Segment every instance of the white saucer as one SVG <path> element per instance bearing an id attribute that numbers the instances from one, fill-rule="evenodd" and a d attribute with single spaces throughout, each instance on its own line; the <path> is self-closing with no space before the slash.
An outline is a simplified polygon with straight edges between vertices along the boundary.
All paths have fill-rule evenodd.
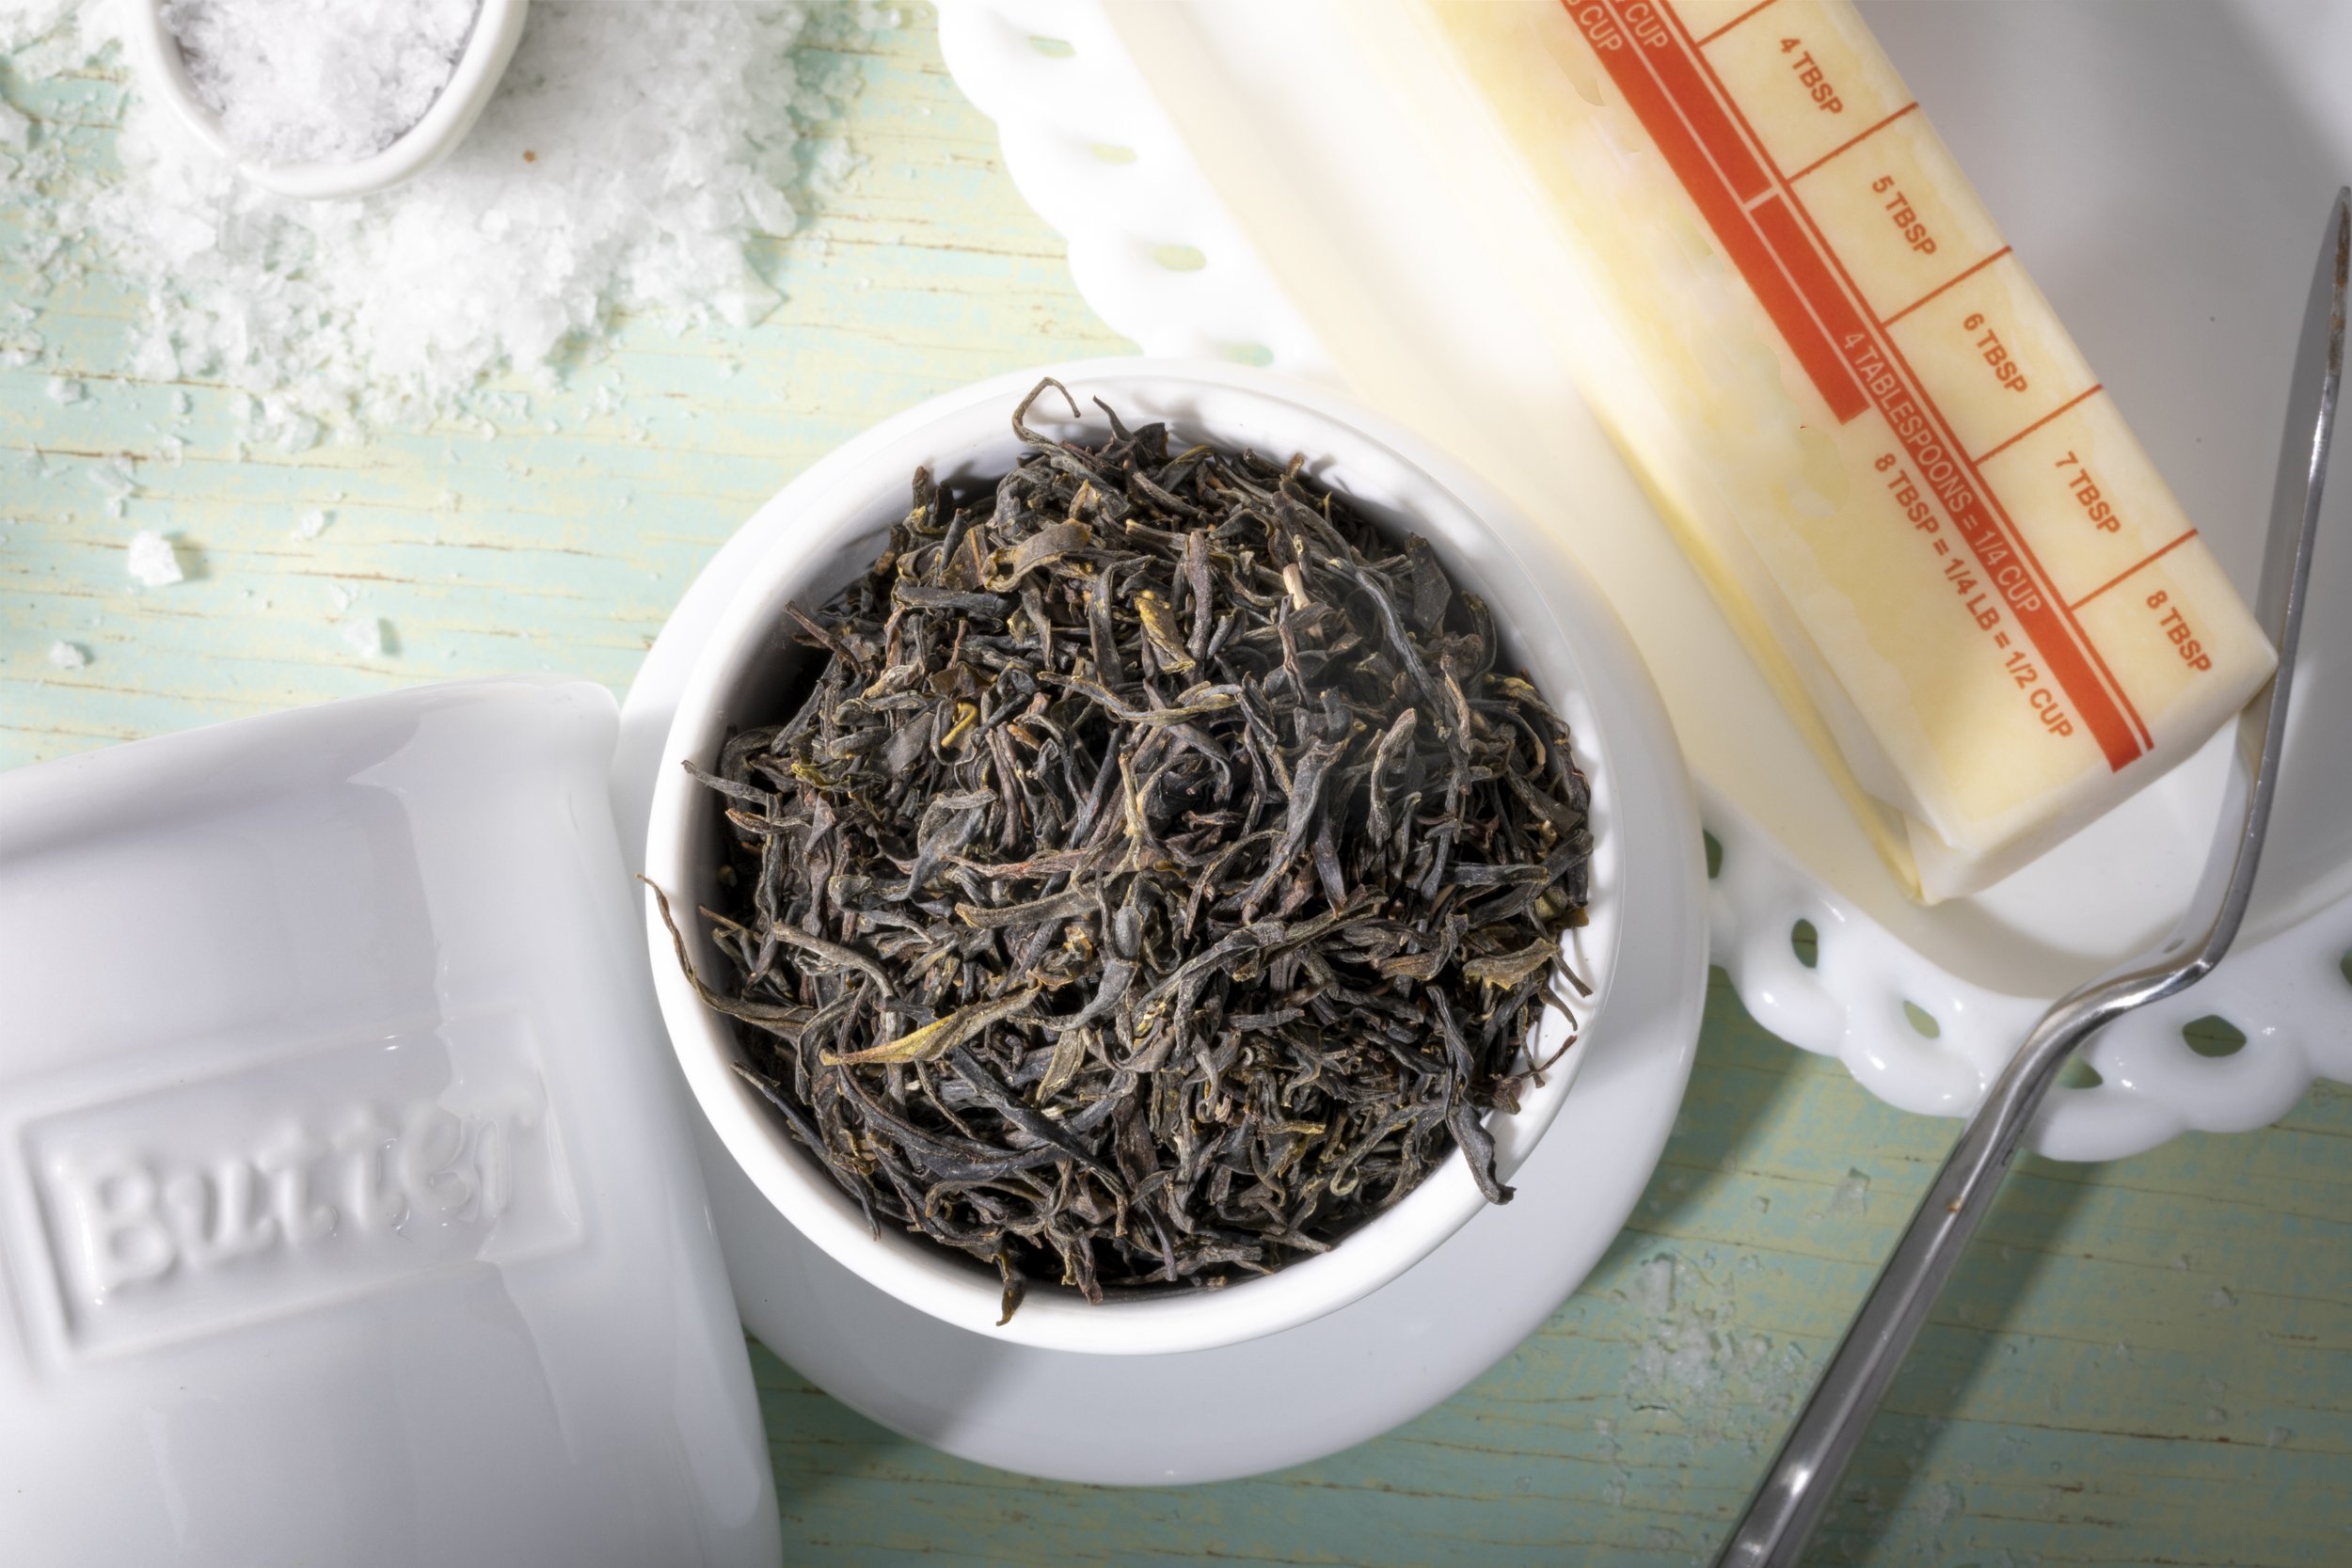
<path id="1" fill-rule="evenodd" d="M 803 1237 L 755 1189 L 700 1116 L 693 1113 L 718 1235 L 746 1326 L 801 1373 L 850 1406 L 906 1436 L 974 1461 L 1041 1477 L 1103 1484 L 1179 1483 L 1230 1479 L 1310 1461 L 1373 1437 L 1441 1402 L 1518 1346 L 1576 1289 L 1618 1233 L 1661 1155 L 1692 1062 L 1704 994 L 1704 922 L 1687 868 L 1699 850 L 1690 787 L 1671 745 L 1630 748 L 1620 769 L 1627 863 L 1661 872 L 1629 906 L 1611 1004 L 1577 1049 L 1589 1056 L 1562 1112 L 1516 1178 L 1517 1201 L 1485 1211 L 1400 1279 L 1341 1311 L 1280 1334 L 1220 1349 L 1169 1356 L 1097 1356 L 1015 1346 L 942 1323 L 871 1287 Z M 612 785 L 628 863 L 640 865 L 654 771 L 685 674 L 748 564 L 810 498 L 839 481 L 923 411 L 914 409 L 874 429 L 821 460 L 755 515 L 698 576 L 648 654 L 625 705 Z M 1665 731 L 1662 708 L 1614 619 L 1602 636 L 1618 677 L 1595 697 L 1606 721 Z M 1218 1389 L 1246 1390 L 1244 1410 L 1205 1394 Z"/>

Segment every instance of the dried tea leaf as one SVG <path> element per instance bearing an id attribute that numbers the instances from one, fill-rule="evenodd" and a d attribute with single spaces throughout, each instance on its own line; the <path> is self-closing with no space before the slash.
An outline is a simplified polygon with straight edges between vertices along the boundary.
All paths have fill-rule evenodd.
<path id="1" fill-rule="evenodd" d="M 945 1056 L 954 1048 L 989 1026 L 1024 1011 L 1035 999 L 1037 991 L 1033 989 L 997 1000 L 973 1004 L 883 1044 L 844 1053 L 822 1053 L 818 1061 L 828 1066 L 871 1063 L 908 1063 L 932 1061 Z"/>
<path id="2" fill-rule="evenodd" d="M 1470 959 L 1460 966 L 1464 978 L 1506 990 L 1514 989 L 1557 961 L 1559 957 L 1557 938 L 1539 940 L 1521 949 Z"/>

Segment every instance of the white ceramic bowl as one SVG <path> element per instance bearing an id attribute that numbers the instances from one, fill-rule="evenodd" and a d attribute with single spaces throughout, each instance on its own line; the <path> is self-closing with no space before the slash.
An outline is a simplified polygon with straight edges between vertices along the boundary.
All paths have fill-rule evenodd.
<path id="1" fill-rule="evenodd" d="M 316 199 L 353 198 L 394 187 L 437 165 L 461 142 L 486 106 L 520 40 L 529 0 L 481 0 L 473 27 L 448 83 L 423 117 L 389 146 L 370 157 L 349 161 L 275 164 L 246 159 L 229 142 L 215 113 L 198 96 L 177 42 L 164 23 L 162 0 L 132 0 L 128 16 L 129 43 L 149 89 L 169 105 L 197 137 L 255 184 L 281 195 Z"/>
<path id="2" fill-rule="evenodd" d="M 1616 955 L 1618 865 L 1612 746 L 1674 746 L 1665 729 L 1629 737 L 1599 733 L 1587 696 L 1594 669 L 1616 663 L 1596 640 L 1622 638 L 1613 626 L 1580 632 L 1607 613 L 1554 549 L 1526 550 L 1535 525 L 1492 505 L 1475 513 L 1439 475 L 1451 467 L 1411 436 L 1323 389 L 1232 365 L 1119 358 L 1053 369 L 1089 408 L 1090 436 L 1104 430 L 1089 400 L 1100 397 L 1132 425 L 1165 418 L 1183 435 L 1279 456 L 1306 453 L 1311 472 L 1391 532 L 1418 531 L 1432 543 L 1458 584 L 1487 598 L 1513 655 L 1567 722 L 1593 791 L 1594 855 L 1590 924 L 1573 935 L 1572 960 L 1604 1006 Z M 1221 1290 L 1138 1292 L 1093 1306 L 1046 1281 L 1036 1284 L 1009 1323 L 998 1327 L 999 1286 L 993 1273 L 912 1233 L 871 1233 L 858 1209 L 797 1146 L 731 1065 L 739 1053 L 729 1021 L 704 1006 L 681 972 L 650 893 L 645 915 L 659 998 L 684 1072 L 715 1131 L 767 1199 L 834 1259 L 910 1305 L 974 1331 L 1042 1348 L 1110 1354 L 1152 1354 L 1205 1349 L 1276 1332 L 1324 1315 L 1371 1291 L 1420 1260 L 1477 1212 L 1484 1202 L 1463 1161 L 1451 1159 L 1402 1201 L 1323 1255 Z M 785 605 L 818 606 L 870 564 L 909 501 L 909 478 L 922 465 L 946 481 L 993 476 L 1011 467 L 1023 447 L 1010 431 L 1010 410 L 1041 372 L 1028 371 L 949 394 L 897 420 L 853 472 L 812 497 L 794 490 L 795 526 L 744 574 L 693 667 L 663 747 L 647 832 L 646 874 L 682 911 L 718 899 L 711 884 L 720 832 L 717 797 L 687 777 L 682 762 L 709 766 L 731 730 L 781 719 L 780 692 L 811 656 L 789 641 Z M 1493 1118 L 1500 1169 L 1506 1181 L 1559 1111 L 1582 1057 L 1574 1050 L 1513 1116 Z M 690 950 L 705 974 L 723 974 L 722 958 L 699 928 L 689 928 Z M 1041 429 L 1072 429 L 1057 401 L 1041 401 L 1029 417 Z M 1542 1037 L 1556 1040 L 1565 1022 L 1552 1015 Z M 1578 607 L 1565 622 L 1550 607 L 1558 599 Z"/>

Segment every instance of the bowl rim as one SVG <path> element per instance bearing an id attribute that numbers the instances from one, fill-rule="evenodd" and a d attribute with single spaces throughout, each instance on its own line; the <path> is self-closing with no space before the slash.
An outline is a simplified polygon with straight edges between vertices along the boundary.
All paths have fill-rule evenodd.
<path id="1" fill-rule="evenodd" d="M 132 0 L 126 24 L 132 52 L 149 86 L 207 148 L 256 185 L 283 196 L 315 199 L 355 198 L 389 189 L 435 166 L 455 150 L 487 105 L 521 38 L 530 0 L 480 0 L 474 23 L 446 85 L 421 118 L 386 148 L 369 157 L 341 162 L 271 163 L 243 156 L 229 140 L 215 113 L 199 97 L 179 47 L 163 18 L 164 0 Z"/>
<path id="2" fill-rule="evenodd" d="M 1564 685 L 1549 695 L 1568 719 L 1595 797 L 1594 938 L 1578 956 L 1590 966 L 1597 994 L 1583 1021 L 1588 1035 L 1606 1002 L 1615 952 L 1613 737 L 1598 726 L 1584 691 L 1602 657 L 1558 618 L 1510 541 L 1535 525 L 1487 492 L 1474 504 L 1442 475 L 1449 465 L 1422 442 L 1327 389 L 1268 372 L 1218 362 L 1118 358 L 1016 372 L 941 395 L 865 433 L 822 465 L 827 483 L 811 493 L 796 483 L 768 504 L 791 507 L 797 526 L 772 543 L 736 578 L 685 681 L 660 749 L 647 826 L 645 874 L 675 896 L 691 884 L 705 803 L 678 762 L 706 762 L 724 734 L 726 698 L 768 654 L 778 605 L 815 587 L 809 578 L 904 512 L 906 477 L 920 460 L 949 470 L 993 446 L 983 468 L 1000 467 L 1018 448 L 1009 430 L 1010 406 L 1045 373 L 1147 419 L 1203 398 L 1218 410 L 1193 420 L 1222 440 L 1249 440 L 1243 411 L 1289 430 L 1279 440 L 1334 454 L 1323 467 L 1385 468 L 1400 485 L 1358 499 L 1373 513 L 1409 513 L 1454 571 L 1496 595 L 1525 601 L 1497 617 L 1518 642 L 1544 646 Z M 998 1282 L 921 1236 L 870 1231 L 852 1202 L 789 1142 L 754 1089 L 729 1069 L 738 1053 L 730 1022 L 705 1006 L 683 974 L 651 889 L 644 894 L 646 932 L 666 1026 L 691 1087 L 724 1147 L 771 1205 L 826 1252 L 887 1293 L 956 1325 L 1038 1348 L 1102 1354 L 1152 1354 L 1205 1349 L 1277 1332 L 1343 1307 L 1415 1264 L 1485 1207 L 1464 1164 L 1450 1160 L 1333 1252 L 1223 1290 L 1136 1296 L 1095 1307 L 1053 1290 L 1034 1291 L 1011 1323 L 996 1327 Z M 1575 1051 L 1513 1117 L 1494 1122 L 1506 1180 L 1556 1117 L 1585 1053 Z M 1554 577 L 1576 568 L 1555 550 Z M 1065 425 L 1039 406 L 1032 422 Z"/>

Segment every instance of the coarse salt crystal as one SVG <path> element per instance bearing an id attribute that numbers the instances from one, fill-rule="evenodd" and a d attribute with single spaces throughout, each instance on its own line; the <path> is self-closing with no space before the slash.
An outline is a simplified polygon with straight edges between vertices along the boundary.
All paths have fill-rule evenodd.
<path id="1" fill-rule="evenodd" d="M 128 573 L 135 582 L 145 587 L 162 587 L 183 581 L 184 574 L 172 542 L 158 531 L 142 531 L 132 537 L 127 551 Z"/>
<path id="2" fill-rule="evenodd" d="M 70 405 L 83 401 L 87 396 L 87 390 L 83 383 L 68 378 L 54 376 L 47 379 L 44 390 L 51 401 L 61 405 Z"/>
<path id="3" fill-rule="evenodd" d="M 29 145 L 30 119 L 19 110 L 5 102 L 0 102 L 0 144 L 14 149 L 24 149 Z"/>
<path id="4" fill-rule="evenodd" d="M 111 499 L 120 500 L 137 493 L 138 485 L 128 459 L 119 454 L 104 458 L 90 466 L 87 472 L 92 484 Z"/>
<path id="5" fill-rule="evenodd" d="M 1868 1175 L 1857 1168 L 1850 1167 L 1847 1177 L 1836 1187 L 1826 1211 L 1833 1215 L 1858 1213 L 1867 1211 L 1870 1180 Z"/>
<path id="6" fill-rule="evenodd" d="M 293 533 L 295 538 L 307 541 L 317 539 L 326 528 L 327 521 L 326 514 L 321 509 L 312 509 L 300 514 Z"/>
<path id="7" fill-rule="evenodd" d="M 1636 1265 L 1630 1296 L 1636 1304 L 1654 1316 L 1661 1316 L 1672 1309 L 1675 1258 L 1670 1255 L 1661 1255 Z"/>
<path id="8" fill-rule="evenodd" d="M 72 670 L 84 667 L 90 662 L 88 653 L 78 644 L 59 640 L 52 644 L 47 653 L 47 662 L 57 670 Z"/>
<path id="9" fill-rule="evenodd" d="M 379 618 L 368 617 L 350 622 L 342 628 L 342 641 L 357 654 L 365 658 L 381 657 L 385 649 L 386 624 Z"/>

